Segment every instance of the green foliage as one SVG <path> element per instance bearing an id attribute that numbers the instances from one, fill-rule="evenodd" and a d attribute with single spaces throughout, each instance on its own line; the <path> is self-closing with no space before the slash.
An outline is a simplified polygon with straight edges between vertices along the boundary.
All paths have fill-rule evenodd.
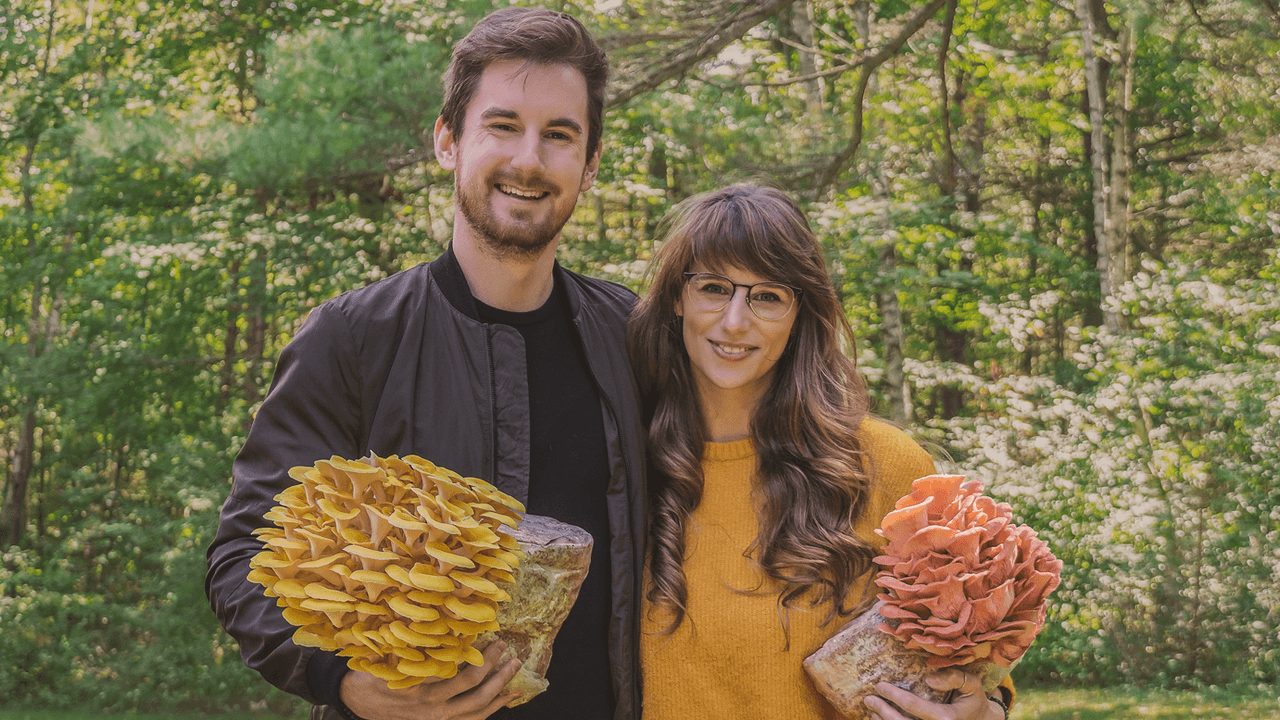
<path id="1" fill-rule="evenodd" d="M 441 76 L 448 59 L 448 47 L 441 38 L 415 34 L 413 41 L 393 25 L 366 25 L 353 28 L 320 28 L 279 38 L 267 56 L 267 69 L 256 88 L 260 104 L 253 124 L 243 130 L 229 164 L 230 177 L 247 186 L 265 186 L 281 191 L 301 186 L 344 184 L 369 175 L 379 182 L 390 161 L 400 160 L 430 148 L 430 133 L 442 94 Z"/>
<path id="2" fill-rule="evenodd" d="M 1092 334 L 1073 358 L 1094 387 L 1081 393 L 1043 379 L 1017 378 L 991 383 L 970 376 L 971 392 L 984 398 L 987 414 L 943 424 L 962 468 L 993 481 L 995 492 L 1009 499 L 1026 521 L 1038 528 L 1065 562 L 1064 580 L 1051 608 L 1049 629 L 1019 669 L 1032 677 L 1099 683 L 1115 673 L 1136 682 L 1180 687 L 1236 681 L 1275 683 L 1280 676 L 1280 644 L 1274 631 L 1280 611 L 1280 562 L 1274 520 L 1280 516 L 1280 492 L 1270 480 L 1280 468 L 1280 289 L 1273 280 L 1219 281 L 1227 273 L 1195 266 L 1150 264 L 1120 294 L 1119 303 L 1135 330 L 1125 335 Z M 1273 278 L 1280 265 L 1280 254 L 1274 253 L 1265 274 Z"/>
<path id="3" fill-rule="evenodd" d="M 1123 290 L 1113 299 L 1130 328 L 1103 333 L 1079 25 L 1067 2 L 960 0 L 947 37 L 941 12 L 877 70 L 866 87 L 863 142 L 830 189 L 817 181 L 851 140 L 861 60 L 893 39 L 920 3 L 812 1 L 813 53 L 800 44 L 803 2 L 755 25 L 726 48 L 606 112 L 602 169 L 562 235 L 561 264 L 641 289 L 659 218 L 678 200 L 742 179 L 774 183 L 801 199 L 825 248 L 877 402 L 885 401 L 886 330 L 877 293 L 897 293 L 915 422 L 1050 541 L 1067 566 L 1046 629 L 1017 672 L 1020 679 L 1097 685 L 1124 681 L 1169 686 L 1277 682 L 1280 562 L 1277 552 L 1280 396 L 1276 239 L 1280 234 L 1280 73 L 1274 23 L 1257 2 L 1180 3 L 1108 2 L 1103 52 L 1117 64 L 1120 31 L 1134 28 L 1130 228 Z M 0 485 L 9 491 L 29 450 L 17 543 L 0 557 L 0 698 L 41 707 L 297 712 L 298 706 L 245 669 L 202 598 L 203 551 L 214 530 L 234 454 L 270 381 L 274 359 L 313 306 L 438 254 L 452 236 L 452 179 L 431 162 L 430 136 L 448 50 L 494 2 L 339 0 L 265 4 L 12 1 L 0 19 L 0 342 Z M 715 43 L 730 16 L 759 4 L 710 2 L 559 3 L 605 37 L 618 85 L 662 69 L 686 48 Z M 800 78 L 806 58 L 820 76 Z"/>

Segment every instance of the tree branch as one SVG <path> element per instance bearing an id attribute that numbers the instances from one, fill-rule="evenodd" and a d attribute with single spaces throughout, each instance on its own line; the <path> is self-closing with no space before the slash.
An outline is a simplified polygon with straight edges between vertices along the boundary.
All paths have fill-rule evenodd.
<path id="1" fill-rule="evenodd" d="M 761 22 L 775 15 L 792 4 L 796 0 L 764 0 L 754 3 L 746 3 L 742 11 L 717 23 L 681 46 L 663 62 L 631 84 L 613 87 L 606 101 L 606 107 L 614 107 L 625 103 L 636 96 L 655 89 L 668 80 L 682 75 L 702 60 L 715 55 Z"/>
<path id="2" fill-rule="evenodd" d="M 891 42 L 863 62 L 855 92 L 853 119 L 853 126 L 849 140 L 845 146 L 822 171 L 813 193 L 815 198 L 824 195 L 840 174 L 851 164 L 861 144 L 864 126 L 864 105 L 867 88 L 873 73 L 898 52 L 905 43 L 945 4 L 948 0 L 930 0 L 929 4 L 916 13 Z"/>

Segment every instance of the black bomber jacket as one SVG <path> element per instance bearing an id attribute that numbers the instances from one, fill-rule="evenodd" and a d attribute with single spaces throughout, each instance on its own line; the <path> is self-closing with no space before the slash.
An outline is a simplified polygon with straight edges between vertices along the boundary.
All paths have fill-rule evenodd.
<path id="1" fill-rule="evenodd" d="M 247 578 L 250 559 L 264 548 L 251 531 L 269 524 L 262 516 L 275 504 L 274 497 L 292 483 L 287 469 L 336 455 L 347 458 L 416 454 L 464 475 L 484 478 L 525 503 L 528 492 L 530 420 L 523 339 L 513 327 L 483 323 L 451 249 L 435 260 L 330 300 L 314 310 L 279 358 L 271 388 L 234 463 L 232 491 L 221 510 L 218 532 L 209 549 L 206 593 L 223 628 L 239 643 L 244 662 L 279 688 L 318 704 L 308 685 L 308 665 L 317 650 L 297 645 L 277 603 Z M 612 607 L 609 642 L 617 720 L 634 720 L 640 716 L 639 613 L 644 530 L 644 440 L 635 385 L 625 347 L 625 326 L 636 296 L 621 286 L 569 272 L 556 265 L 554 272 L 567 289 L 575 328 L 601 398 L 611 474 L 607 490 L 612 568 Z M 321 654 L 316 662 L 338 662 L 333 654 Z"/>

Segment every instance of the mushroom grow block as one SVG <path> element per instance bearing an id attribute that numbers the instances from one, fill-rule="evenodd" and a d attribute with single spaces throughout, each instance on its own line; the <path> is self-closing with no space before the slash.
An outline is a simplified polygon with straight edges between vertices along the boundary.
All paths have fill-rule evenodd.
<path id="1" fill-rule="evenodd" d="M 573 605 L 589 569 L 593 540 L 587 531 L 548 517 L 527 515 L 512 533 L 524 555 L 517 572 L 514 585 L 507 587 L 511 598 L 499 606 L 497 620 L 500 629 L 495 634 L 509 645 L 503 660 L 516 655 L 523 661 L 522 668 L 505 689 L 518 691 L 522 694 L 507 705 L 516 707 L 547 689 L 546 671 L 552 659 L 552 647 L 555 637 Z"/>

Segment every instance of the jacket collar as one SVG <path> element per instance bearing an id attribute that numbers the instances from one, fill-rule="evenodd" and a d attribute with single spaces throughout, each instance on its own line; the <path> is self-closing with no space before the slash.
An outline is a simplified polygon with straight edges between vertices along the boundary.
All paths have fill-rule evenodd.
<path id="1" fill-rule="evenodd" d="M 480 322 L 478 309 L 451 243 L 438 258 L 430 263 L 430 270 L 432 277 L 444 296 L 457 311 L 476 322 Z M 553 273 L 556 286 L 564 286 L 569 301 L 571 317 L 577 318 L 581 307 L 581 297 L 579 289 L 574 282 L 570 282 L 571 274 L 564 270 L 557 261 L 553 266 Z"/>

